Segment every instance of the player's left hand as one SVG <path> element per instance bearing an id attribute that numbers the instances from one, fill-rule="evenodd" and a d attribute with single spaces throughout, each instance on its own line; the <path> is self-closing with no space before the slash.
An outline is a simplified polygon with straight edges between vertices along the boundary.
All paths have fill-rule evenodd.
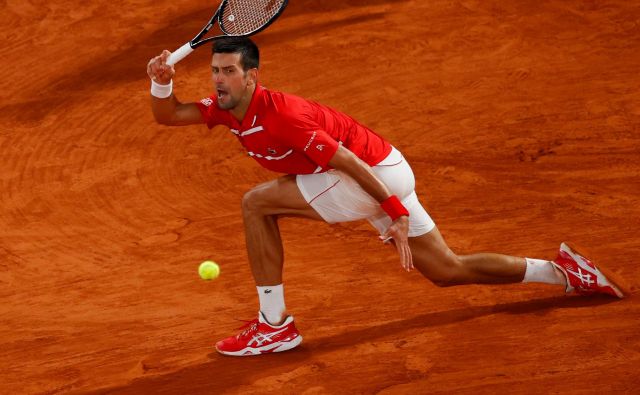
<path id="1" fill-rule="evenodd" d="M 410 271 L 414 268 L 412 260 L 412 256 L 408 241 L 409 219 L 407 216 L 401 216 L 394 221 L 387 230 L 384 235 L 380 236 L 383 241 L 387 242 L 392 239 L 397 249 L 400 256 L 400 263 L 405 270 Z"/>

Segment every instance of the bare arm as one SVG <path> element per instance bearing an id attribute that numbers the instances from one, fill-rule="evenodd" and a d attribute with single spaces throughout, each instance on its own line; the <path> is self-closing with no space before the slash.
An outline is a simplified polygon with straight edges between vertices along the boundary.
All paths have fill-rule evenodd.
<path id="1" fill-rule="evenodd" d="M 151 106 L 153 114 L 157 122 L 164 125 L 176 126 L 180 125 L 199 124 L 204 122 L 200 111 L 195 103 L 181 103 L 172 92 L 168 98 L 161 98 L 151 95 Z M 151 59 L 147 66 L 147 72 L 152 81 L 162 86 L 166 86 L 170 84 L 175 73 L 173 66 L 167 66 L 166 61 L 171 52 L 165 50 L 162 54 Z"/>
<path id="2" fill-rule="evenodd" d="M 354 179 L 368 194 L 381 203 L 390 197 L 391 193 L 387 187 L 376 175 L 369 166 L 349 150 L 340 145 L 339 148 L 329 162 L 330 166 L 345 173 Z M 408 242 L 408 228 L 409 222 L 407 216 L 401 216 L 393 221 L 389 228 L 381 238 L 385 240 L 393 239 L 400 255 L 401 265 L 408 271 L 413 268 L 412 257 Z"/>
<path id="3" fill-rule="evenodd" d="M 195 103 L 180 103 L 173 93 L 171 96 L 165 99 L 161 99 L 151 96 L 151 105 L 153 113 L 157 123 L 170 126 L 177 126 L 204 123 L 201 112 Z"/>

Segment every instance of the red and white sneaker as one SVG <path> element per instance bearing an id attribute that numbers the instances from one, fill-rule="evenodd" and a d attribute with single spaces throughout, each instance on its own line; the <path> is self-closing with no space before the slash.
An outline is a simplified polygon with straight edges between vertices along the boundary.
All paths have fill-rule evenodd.
<path id="1" fill-rule="evenodd" d="M 564 274 L 567 279 L 566 293 L 574 291 L 582 295 L 605 294 L 621 298 L 625 297 L 620 288 L 610 280 L 590 261 L 575 251 L 565 243 L 561 243 L 557 257 L 552 263 Z"/>
<path id="2" fill-rule="evenodd" d="M 282 325 L 276 326 L 269 324 L 260 311 L 259 318 L 246 323 L 241 329 L 244 330 L 237 335 L 229 337 L 216 343 L 215 347 L 218 352 L 225 355 L 240 356 L 246 356 L 285 351 L 293 348 L 299 345 L 302 341 L 302 337 L 296 327 L 292 316 L 288 316 Z"/>

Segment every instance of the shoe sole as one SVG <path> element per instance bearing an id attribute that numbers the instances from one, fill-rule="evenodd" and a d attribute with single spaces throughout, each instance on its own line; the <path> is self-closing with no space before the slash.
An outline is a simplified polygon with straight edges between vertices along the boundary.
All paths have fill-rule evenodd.
<path id="1" fill-rule="evenodd" d="M 298 346 L 303 340 L 301 335 L 298 335 L 296 338 L 288 342 L 278 342 L 276 345 L 272 344 L 261 347 L 256 348 L 252 347 L 247 347 L 244 349 L 237 351 L 225 351 L 221 350 L 216 347 L 216 351 L 223 355 L 234 356 L 251 356 L 264 354 L 268 353 L 281 352 L 286 351 L 294 348 Z"/>
<path id="2" fill-rule="evenodd" d="M 616 281 L 620 278 L 608 270 L 601 267 L 602 266 L 597 265 L 578 250 L 568 243 L 565 242 L 561 244 L 566 247 L 565 251 L 570 255 L 578 255 L 584 259 L 590 261 L 595 267 L 605 278 L 607 283 L 606 285 L 611 287 L 615 292 L 617 297 L 621 299 L 625 298 L 628 293 L 626 289 L 619 285 L 621 281 Z"/>

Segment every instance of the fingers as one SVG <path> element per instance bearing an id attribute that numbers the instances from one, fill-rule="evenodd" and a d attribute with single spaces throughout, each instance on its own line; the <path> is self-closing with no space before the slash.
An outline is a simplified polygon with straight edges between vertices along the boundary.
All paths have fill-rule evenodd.
<path id="1" fill-rule="evenodd" d="M 414 268 L 412 260 L 412 254 L 407 242 L 406 241 L 402 243 L 398 243 L 397 247 L 400 257 L 401 265 L 406 271 L 410 272 Z"/>
<path id="2" fill-rule="evenodd" d="M 171 80 L 175 72 L 173 66 L 166 65 L 166 59 L 170 56 L 171 52 L 164 50 L 161 54 L 153 58 L 148 62 L 147 67 L 147 73 L 152 80 L 160 84 L 168 84 Z"/>
<path id="3" fill-rule="evenodd" d="M 408 241 L 408 219 L 405 217 L 401 217 L 392 223 L 385 233 L 379 237 L 385 244 L 392 243 L 396 246 L 400 259 L 401 266 L 408 271 L 414 269 L 411 250 Z"/>
<path id="4" fill-rule="evenodd" d="M 147 73 L 150 78 L 155 81 L 157 77 L 155 74 L 156 74 L 157 70 L 154 64 L 156 62 L 156 58 L 152 58 L 148 63 L 147 68 Z"/>
<path id="5" fill-rule="evenodd" d="M 399 244 L 397 246 L 398 252 L 400 256 L 400 261 L 401 265 L 406 271 L 410 271 L 407 260 L 406 251 L 403 245 Z"/>
<path id="6" fill-rule="evenodd" d="M 407 259 L 408 261 L 408 269 L 406 270 L 410 271 L 414 269 L 414 268 L 411 250 L 408 244 L 408 242 L 405 246 Z"/>

